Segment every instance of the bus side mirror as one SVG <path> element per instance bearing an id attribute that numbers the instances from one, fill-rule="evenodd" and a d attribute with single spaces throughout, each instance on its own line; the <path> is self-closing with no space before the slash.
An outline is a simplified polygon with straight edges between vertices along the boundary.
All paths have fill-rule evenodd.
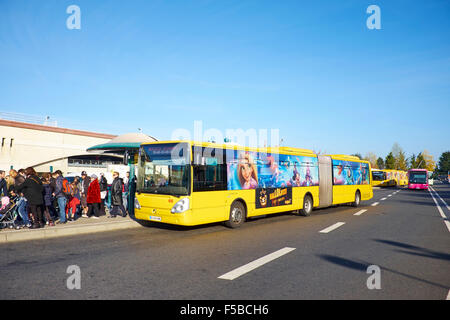
<path id="1" fill-rule="evenodd" d="M 128 165 L 130 156 L 128 151 L 125 151 L 123 158 L 123 163 L 124 165 Z"/>

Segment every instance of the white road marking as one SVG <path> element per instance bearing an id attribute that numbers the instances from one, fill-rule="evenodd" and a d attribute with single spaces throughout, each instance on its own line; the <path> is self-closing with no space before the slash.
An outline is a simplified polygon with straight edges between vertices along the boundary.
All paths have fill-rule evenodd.
<path id="1" fill-rule="evenodd" d="M 380 199 L 380 201 L 383 201 L 387 199 L 385 196 L 384 198 Z"/>
<path id="2" fill-rule="evenodd" d="M 364 210 L 361 210 L 354 214 L 356 216 L 358 216 L 367 211 L 367 209 L 362 209 Z"/>
<path id="3" fill-rule="evenodd" d="M 449 221 L 448 221 L 446 216 L 438 203 L 434 196 L 432 191 L 430 190 L 428 190 L 433 200 L 434 201 L 441 216 L 444 220 L 444 222 L 449 232 L 450 232 L 450 225 Z"/>
<path id="4" fill-rule="evenodd" d="M 449 206 L 444 199 L 441 198 L 437 191 L 430 187 L 432 191 L 436 192 L 435 193 L 439 198 L 445 205 L 450 212 L 450 208 Z"/>
<path id="5" fill-rule="evenodd" d="M 432 198 L 436 205 L 440 214 L 443 219 L 447 219 L 447 218 L 437 201 L 434 196 L 432 191 L 429 190 L 430 194 L 432 197 Z"/>
<path id="6" fill-rule="evenodd" d="M 245 265 L 235 269 L 229 272 L 218 277 L 220 279 L 233 280 L 261 266 L 282 256 L 296 249 L 295 248 L 286 247 L 281 249 L 251 262 Z"/>
<path id="7" fill-rule="evenodd" d="M 374 202 L 376 203 L 372 203 L 371 206 L 376 206 L 380 203 L 378 202 Z"/>
<path id="8" fill-rule="evenodd" d="M 344 222 L 340 222 L 336 223 L 331 226 L 320 231 L 318 232 L 321 233 L 328 233 L 340 227 L 346 223 Z"/>
<path id="9" fill-rule="evenodd" d="M 393 195 L 391 194 L 390 194 L 386 197 L 391 197 Z"/>
<path id="10" fill-rule="evenodd" d="M 446 225 L 449 232 L 450 232 L 450 222 L 446 220 L 444 222 Z"/>

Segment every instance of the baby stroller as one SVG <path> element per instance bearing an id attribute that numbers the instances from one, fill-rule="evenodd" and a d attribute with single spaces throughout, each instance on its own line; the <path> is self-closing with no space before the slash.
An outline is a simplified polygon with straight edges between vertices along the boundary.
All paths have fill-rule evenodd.
<path id="1" fill-rule="evenodd" d="M 15 224 L 16 219 L 18 214 L 17 213 L 17 207 L 15 202 L 14 199 L 10 199 L 9 197 L 2 197 L 1 199 L 0 216 L 0 229 L 7 228 L 13 229 L 13 228 L 17 229 L 21 228 L 19 226 Z"/>

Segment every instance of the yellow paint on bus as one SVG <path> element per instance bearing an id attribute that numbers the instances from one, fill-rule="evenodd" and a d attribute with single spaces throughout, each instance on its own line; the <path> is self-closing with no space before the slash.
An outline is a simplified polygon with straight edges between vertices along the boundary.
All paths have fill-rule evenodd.
<path id="1" fill-rule="evenodd" d="M 230 144 L 222 144 L 188 141 L 159 141 L 142 144 L 137 169 L 137 186 L 135 215 L 137 219 L 172 224 L 189 226 L 226 221 L 234 221 L 238 226 L 239 213 L 243 213 L 245 218 L 289 211 L 306 210 L 307 199 L 312 199 L 311 208 L 324 205 L 319 196 L 322 179 L 319 175 L 319 167 L 324 168 L 331 178 L 333 168 L 338 173 L 340 169 L 332 167 L 332 162 L 348 168 L 348 177 L 352 178 L 354 185 L 332 185 L 332 200 L 326 206 L 345 203 L 353 203 L 359 205 L 359 200 L 370 200 L 373 196 L 369 163 L 358 158 L 344 155 L 320 156 L 329 161 L 329 172 L 325 165 L 319 164 L 318 157 L 312 150 L 286 147 L 272 148 L 258 148 L 242 147 Z M 175 161 L 173 155 L 176 151 L 181 157 Z M 177 151 L 176 146 L 180 146 L 184 151 Z M 253 177 L 249 177 L 249 171 Z"/>

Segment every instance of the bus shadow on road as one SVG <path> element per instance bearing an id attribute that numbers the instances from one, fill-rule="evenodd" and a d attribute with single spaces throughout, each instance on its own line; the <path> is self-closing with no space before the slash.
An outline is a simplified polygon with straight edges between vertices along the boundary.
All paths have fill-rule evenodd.
<path id="1" fill-rule="evenodd" d="M 414 190 L 404 190 L 406 191 L 402 194 L 405 195 L 412 196 L 416 197 L 429 198 L 431 197 L 429 192 L 426 190 L 416 190 L 412 189 Z"/>
<path id="2" fill-rule="evenodd" d="M 399 202 L 408 203 L 406 204 L 422 205 L 431 206 L 435 206 L 435 204 L 430 197 L 429 201 L 425 201 L 407 200 L 396 200 Z"/>
<path id="3" fill-rule="evenodd" d="M 425 189 L 405 189 L 406 194 L 421 195 L 429 195 L 429 190 Z"/>
<path id="4" fill-rule="evenodd" d="M 174 231 L 189 231 L 203 229 L 218 226 L 223 226 L 227 230 L 231 230 L 224 225 L 224 222 L 216 222 L 207 224 L 192 226 L 186 226 L 169 224 L 160 222 L 155 222 L 146 220 L 132 219 L 144 227 Z M 302 216 L 298 213 L 294 211 L 287 211 L 285 212 L 280 212 L 271 214 L 248 217 L 245 224 L 258 225 L 259 223 L 283 221 L 291 217 L 302 218 L 307 218 L 309 217 Z M 314 208 L 311 214 L 313 216 L 317 216 L 342 212 L 355 209 L 349 204 L 340 204 L 338 205 L 334 205 L 330 207 Z M 369 203 L 365 201 L 358 207 L 363 208 L 369 207 Z"/>
<path id="5" fill-rule="evenodd" d="M 204 229 L 209 228 L 213 226 L 219 226 L 224 224 L 222 223 L 213 223 L 194 226 L 187 226 L 170 224 L 159 222 L 155 222 L 144 220 L 136 220 L 140 225 L 146 228 L 150 228 L 166 230 L 173 231 L 188 231 Z M 226 228 L 225 226 L 222 227 Z"/>

